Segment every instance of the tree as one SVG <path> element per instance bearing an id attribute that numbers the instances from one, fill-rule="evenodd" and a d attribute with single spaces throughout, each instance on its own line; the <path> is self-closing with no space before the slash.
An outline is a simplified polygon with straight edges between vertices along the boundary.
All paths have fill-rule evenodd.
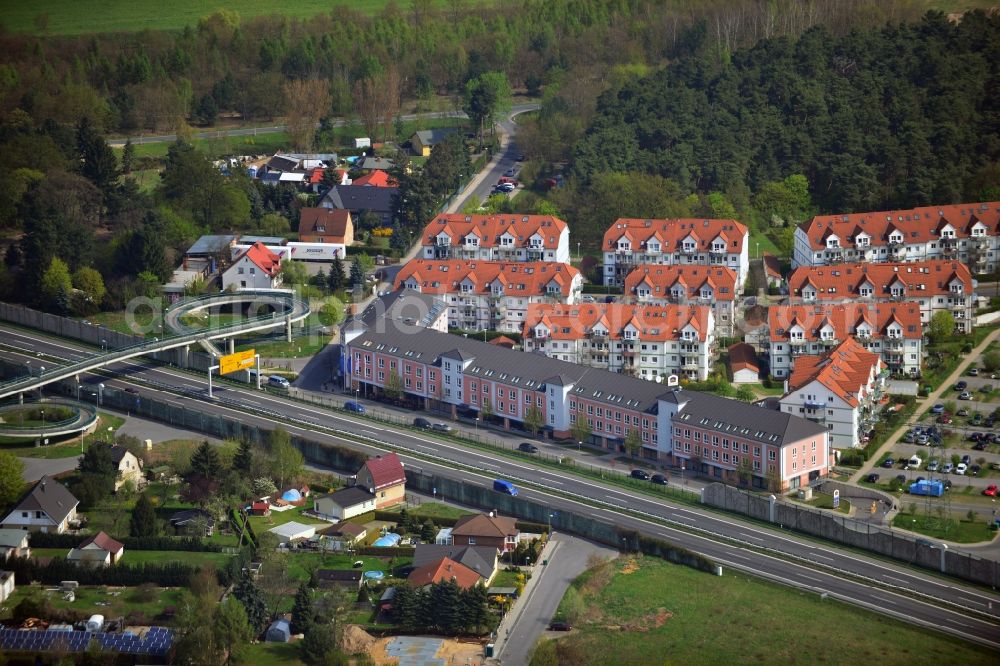
<path id="1" fill-rule="evenodd" d="M 68 308 L 72 286 L 72 282 L 68 267 L 64 261 L 57 257 L 52 257 L 49 266 L 42 277 L 40 287 L 41 294 L 47 307 L 63 314 L 68 313 Z"/>
<path id="2" fill-rule="evenodd" d="M 151 501 L 144 492 L 138 498 L 132 511 L 129 534 L 134 537 L 149 537 L 158 535 L 158 529 L 156 513 Z"/>
<path id="3" fill-rule="evenodd" d="M 396 368 L 390 369 L 385 381 L 383 389 L 384 394 L 391 399 L 396 400 L 402 397 L 403 391 L 403 384 L 402 380 Z"/>
<path id="4" fill-rule="evenodd" d="M 89 118 L 85 117 L 78 122 L 76 130 L 77 149 L 81 164 L 81 174 L 89 180 L 107 197 L 118 177 L 117 162 L 113 152 L 101 133 L 94 128 Z"/>
<path id="5" fill-rule="evenodd" d="M 523 422 L 524 426 L 529 433 L 535 435 L 543 424 L 544 418 L 540 409 L 533 403 L 525 412 Z"/>
<path id="6" fill-rule="evenodd" d="M 129 137 L 124 144 L 122 156 L 122 165 L 121 169 L 123 174 L 131 174 L 135 153 L 135 149 Z"/>
<path id="7" fill-rule="evenodd" d="M 273 481 L 270 478 L 262 477 L 253 480 L 252 489 L 255 497 L 261 497 L 270 496 L 277 492 L 277 488 Z"/>
<path id="8" fill-rule="evenodd" d="M 756 399 L 756 395 L 753 390 L 749 385 L 744 384 L 738 387 L 735 394 L 736 399 L 748 403 L 752 402 Z"/>
<path id="9" fill-rule="evenodd" d="M 82 267 L 75 272 L 72 277 L 72 281 L 73 287 L 82 292 L 83 298 L 86 304 L 95 310 L 100 307 L 106 294 L 106 290 L 103 278 L 97 270 L 89 267 Z"/>
<path id="10" fill-rule="evenodd" d="M 1000 352 L 994 351 L 990 351 L 983 355 L 982 362 L 983 367 L 986 371 L 993 372 L 1000 369 Z"/>
<path id="11" fill-rule="evenodd" d="M 321 118 L 329 113 L 331 100 L 329 82 L 324 79 L 312 79 L 287 81 L 283 87 L 287 113 L 286 121 L 289 135 L 295 148 L 307 152 L 312 150 L 315 139 L 317 126 Z"/>
<path id="12" fill-rule="evenodd" d="M 339 254 L 332 260 L 330 271 L 327 277 L 329 291 L 336 291 L 344 287 L 347 279 L 344 272 L 343 262 Z"/>
<path id="13" fill-rule="evenodd" d="M 303 640 L 300 645 L 300 659 L 309 666 L 345 666 L 350 662 L 337 650 L 335 637 L 335 633 L 329 623 L 311 622 L 305 629 Z"/>
<path id="14" fill-rule="evenodd" d="M 217 452 L 213 446 L 205 439 L 192 455 L 190 463 L 192 475 L 199 475 L 207 479 L 218 479 L 221 474 L 222 468 Z"/>
<path id="15" fill-rule="evenodd" d="M 252 470 L 253 466 L 253 446 L 249 439 L 244 439 L 240 441 L 239 449 L 233 459 L 232 470 L 246 474 Z"/>
<path id="16" fill-rule="evenodd" d="M 21 460 L 11 453 L 0 450 L 0 507 L 6 507 L 14 503 L 22 494 L 24 488 L 23 473 L 24 466 Z"/>
<path id="17" fill-rule="evenodd" d="M 241 648 L 253 638 L 253 632 L 245 608 L 239 600 L 234 597 L 230 597 L 216 607 L 213 620 L 213 631 L 216 642 L 226 653 L 225 664 L 230 664 L 238 654 Z"/>
<path id="18" fill-rule="evenodd" d="M 279 488 L 283 488 L 302 473 L 304 462 L 301 452 L 289 441 L 283 440 L 272 444 L 270 457 L 271 463 L 270 468 Z"/>
<path id="19" fill-rule="evenodd" d="M 432 543 L 436 537 L 437 529 L 434 523 L 429 519 L 425 519 L 421 525 L 420 536 L 421 541 L 428 543 Z"/>
<path id="20" fill-rule="evenodd" d="M 300 585 L 297 591 L 291 613 L 291 633 L 295 634 L 304 633 L 309 626 L 313 619 L 312 591 L 309 585 L 308 581 L 303 581 Z"/>
<path id="21" fill-rule="evenodd" d="M 173 270 L 166 256 L 165 229 L 163 219 L 156 213 L 151 211 L 144 216 L 141 227 L 130 233 L 127 238 L 119 247 L 117 262 L 119 272 L 138 276 L 144 273 L 149 273 L 159 282 L 169 278 Z"/>
<path id="22" fill-rule="evenodd" d="M 329 327 L 335 326 L 343 320 L 345 308 L 343 303 L 337 298 L 333 296 L 328 296 L 320 307 L 318 315 L 320 323 L 324 326 Z"/>
<path id="23" fill-rule="evenodd" d="M 928 335 L 933 343 L 938 343 L 943 342 L 951 338 L 955 330 L 955 321 L 954 316 L 948 311 L 942 310 L 937 312 L 932 316 L 928 325 Z"/>
<path id="24" fill-rule="evenodd" d="M 268 620 L 266 604 L 261 590 L 250 578 L 248 573 L 244 572 L 233 589 L 233 596 L 241 603 L 244 608 L 248 623 L 254 636 L 259 635 L 265 628 Z"/>
<path id="25" fill-rule="evenodd" d="M 499 116 L 509 110 L 512 91 L 505 72 L 484 72 L 480 77 L 469 80 L 466 85 L 463 109 L 477 128 L 481 145 L 486 125 L 492 130 Z"/>
<path id="26" fill-rule="evenodd" d="M 483 396 L 481 404 L 480 415 L 484 423 L 486 423 L 490 421 L 494 415 L 491 398 L 488 396 Z"/>
<path id="27" fill-rule="evenodd" d="M 629 429 L 623 443 L 625 449 L 630 455 L 634 456 L 641 450 L 642 442 L 638 428 L 633 427 Z"/>
<path id="28" fill-rule="evenodd" d="M 577 414 L 576 419 L 571 428 L 571 435 L 576 442 L 588 442 L 591 436 L 592 432 L 591 428 L 582 414 Z"/>
<path id="29" fill-rule="evenodd" d="M 281 263 L 281 274 L 283 284 L 287 286 L 304 285 L 308 283 L 308 275 L 306 267 L 302 262 L 289 260 Z"/>
<path id="30" fill-rule="evenodd" d="M 356 259 L 352 262 L 350 272 L 350 281 L 353 287 L 363 286 L 365 278 L 364 271 L 358 257 L 354 257 Z"/>

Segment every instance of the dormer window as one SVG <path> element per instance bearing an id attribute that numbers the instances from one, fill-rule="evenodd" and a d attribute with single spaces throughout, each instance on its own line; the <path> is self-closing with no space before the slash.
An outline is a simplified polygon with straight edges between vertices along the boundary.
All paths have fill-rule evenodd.
<path id="1" fill-rule="evenodd" d="M 619 241 L 617 247 L 618 251 L 630 251 L 631 247 L 630 242 L 626 240 L 621 240 L 623 241 Z"/>
<path id="2" fill-rule="evenodd" d="M 859 289 L 859 295 L 862 297 L 871 297 L 873 294 L 873 290 L 871 284 L 863 284 Z"/>
<path id="3" fill-rule="evenodd" d="M 827 241 L 827 248 L 839 248 L 839 240 L 835 238 L 829 238 Z"/>
<path id="4" fill-rule="evenodd" d="M 962 294 L 964 290 L 962 283 L 953 283 L 950 287 L 951 293 L 956 294 Z"/>
<path id="5" fill-rule="evenodd" d="M 870 243 L 870 239 L 866 236 L 860 236 L 856 238 L 856 244 L 858 248 L 868 247 Z"/>

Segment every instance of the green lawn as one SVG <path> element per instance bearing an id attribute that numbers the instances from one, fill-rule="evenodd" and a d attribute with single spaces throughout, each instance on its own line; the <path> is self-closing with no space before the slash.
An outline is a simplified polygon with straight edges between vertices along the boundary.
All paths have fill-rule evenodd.
<path id="1" fill-rule="evenodd" d="M 134 566 L 149 563 L 164 564 L 162 563 L 177 562 L 197 566 L 208 564 L 220 566 L 233 556 L 225 553 L 207 552 L 167 551 L 139 551 L 126 548 L 121 563 Z M 69 551 L 69 548 L 32 548 L 32 555 L 42 557 L 65 558 Z"/>
<path id="2" fill-rule="evenodd" d="M 60 442 L 38 447 L 25 443 L 23 439 L 14 440 L 0 437 L 0 451 L 8 452 L 20 457 L 51 459 L 74 457 L 81 454 L 81 441 L 77 435 Z M 95 441 L 105 442 L 109 439 L 107 429 L 111 427 L 114 433 L 125 422 L 124 418 L 99 412 L 98 422 L 95 431 L 83 438 L 83 450 L 87 448 Z"/>
<path id="3" fill-rule="evenodd" d="M 265 643 L 244 646 L 240 653 L 236 663 L 245 666 L 257 666 L 263 664 L 271 666 L 300 666 L 304 663 L 299 659 L 299 645 L 295 643 Z"/>
<path id="4" fill-rule="evenodd" d="M 244 344 L 237 347 L 237 351 L 252 349 L 263 358 L 299 358 L 310 357 L 316 354 L 328 344 L 330 340 L 328 335 L 316 333 L 293 339 L 291 343 L 284 340 L 276 340 L 263 342 Z"/>
<path id="5" fill-rule="evenodd" d="M 578 578 L 559 606 L 559 616 L 568 618 L 575 629 L 554 643 L 541 640 L 532 664 L 571 663 L 586 666 L 606 665 L 621 666 L 661 663 L 692 665 L 817 663 L 899 665 L 943 663 L 954 664 L 993 663 L 988 649 L 845 604 L 729 571 L 719 578 L 655 558 L 639 557 L 632 573 L 621 573 L 627 561 L 619 559 Z"/>
<path id="6" fill-rule="evenodd" d="M 161 613 L 166 606 L 176 606 L 182 593 L 180 588 L 155 588 L 148 600 L 140 596 L 136 588 L 81 587 L 76 590 L 74 602 L 65 601 L 58 593 L 46 591 L 46 586 L 36 584 L 29 586 L 19 586 L 12 597 L 3 604 L 8 610 L 0 612 L 0 618 L 9 618 L 11 610 L 24 598 L 32 594 L 42 595 L 55 607 L 61 609 L 71 609 L 87 615 L 96 613 L 111 617 L 117 617 L 133 612 L 142 612 L 150 619 Z M 110 605 L 97 604 L 108 601 Z"/>
<path id="7" fill-rule="evenodd" d="M 828 494 L 816 493 L 812 500 L 803 503 L 816 508 L 833 510 L 833 496 Z M 839 503 L 838 512 L 846 514 L 850 512 L 850 502 L 842 498 Z"/>
<path id="8" fill-rule="evenodd" d="M 956 520 L 952 518 L 941 518 L 916 514 L 898 513 L 893 520 L 893 526 L 928 536 L 958 543 L 973 543 L 992 540 L 998 533 L 989 529 L 986 521 L 970 522 L 966 520 Z"/>
<path id="9" fill-rule="evenodd" d="M 330 525 L 330 523 L 301 515 L 301 512 L 312 508 L 312 504 L 310 500 L 305 506 L 280 512 L 272 511 L 269 516 L 250 516 L 249 521 L 253 528 L 255 534 L 260 535 L 277 526 L 293 521 L 309 525 L 326 526 Z"/>
<path id="10" fill-rule="evenodd" d="M 312 568 L 353 569 L 353 563 L 360 560 L 365 563 L 359 570 L 366 571 L 383 571 L 388 578 L 394 569 L 412 564 L 412 557 L 397 557 L 393 558 L 364 555 L 311 553 L 295 553 L 290 556 L 288 569 L 290 577 L 297 581 L 308 580 Z"/>
<path id="11" fill-rule="evenodd" d="M 133 316 L 126 312 L 100 312 L 85 318 L 92 323 L 122 333 L 133 335 L 142 335 L 152 332 L 154 327 L 154 317 L 149 311 L 139 309 Z"/>
<path id="12" fill-rule="evenodd" d="M 412 515 L 422 518 L 429 518 L 433 519 L 438 518 L 457 519 L 463 516 L 472 514 L 476 512 L 438 502 L 427 502 L 415 507 L 408 507 L 407 512 Z"/>

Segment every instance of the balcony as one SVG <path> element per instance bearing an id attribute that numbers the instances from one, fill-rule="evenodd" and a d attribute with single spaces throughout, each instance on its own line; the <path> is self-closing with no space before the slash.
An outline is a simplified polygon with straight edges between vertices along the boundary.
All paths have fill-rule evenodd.
<path id="1" fill-rule="evenodd" d="M 808 341 L 803 338 L 792 338 L 787 342 L 793 347 L 798 347 L 805 346 Z"/>
<path id="2" fill-rule="evenodd" d="M 901 339 L 891 338 L 885 338 L 883 345 L 884 351 L 900 352 L 904 350 L 905 345 L 905 341 Z"/>
<path id="3" fill-rule="evenodd" d="M 887 245 L 889 246 L 889 255 L 891 259 L 901 259 L 906 256 L 908 249 L 906 245 L 901 242 L 895 243 L 891 242 Z"/>
<path id="4" fill-rule="evenodd" d="M 711 255 L 723 255 L 727 254 L 725 246 L 713 246 L 710 250 Z"/>
<path id="5" fill-rule="evenodd" d="M 824 348 L 831 348 L 839 344 L 839 340 L 835 338 L 825 338 L 820 341 Z"/>
<path id="6" fill-rule="evenodd" d="M 682 245 L 679 249 L 680 254 L 685 255 L 692 255 L 697 253 L 697 246 L 693 245 Z"/>
<path id="7" fill-rule="evenodd" d="M 684 357 L 681 368 L 686 371 L 696 370 L 700 367 L 696 357 Z"/>
<path id="8" fill-rule="evenodd" d="M 890 300 L 900 302 L 906 300 L 906 295 L 905 291 L 895 291 L 891 293 Z"/>

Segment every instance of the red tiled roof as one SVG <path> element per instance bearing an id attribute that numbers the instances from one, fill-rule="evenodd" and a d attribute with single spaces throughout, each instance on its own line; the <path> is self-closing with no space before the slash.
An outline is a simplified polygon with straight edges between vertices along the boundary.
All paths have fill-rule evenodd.
<path id="1" fill-rule="evenodd" d="M 378 187 L 398 187 L 398 183 L 393 179 L 389 175 L 386 171 L 376 169 L 352 181 L 352 185 L 358 185 Z"/>
<path id="2" fill-rule="evenodd" d="M 413 570 L 406 580 L 414 587 L 421 587 L 443 581 L 452 580 L 462 589 L 469 589 L 475 586 L 482 578 L 479 574 L 470 568 L 447 557 L 440 559 Z"/>
<path id="3" fill-rule="evenodd" d="M 506 336 L 502 335 L 501 336 L 494 338 L 489 341 L 489 344 L 510 348 L 512 348 L 517 344 L 516 341 Z"/>
<path id="4" fill-rule="evenodd" d="M 320 234 L 331 237 L 331 242 L 338 238 L 340 242 L 344 242 L 349 227 L 352 223 L 350 211 L 342 209 L 331 209 L 319 207 L 320 208 L 303 208 L 300 212 L 300 219 L 298 231 L 300 235 L 313 235 Z"/>
<path id="5" fill-rule="evenodd" d="M 501 538 L 518 534 L 520 530 L 516 529 L 516 519 L 510 517 L 490 516 L 486 514 L 466 515 L 457 520 L 451 532 L 453 536 L 465 536 Z"/>
<path id="6" fill-rule="evenodd" d="M 769 277 L 777 279 L 781 279 L 780 263 L 777 257 L 769 253 L 763 253 L 763 263 L 766 275 Z"/>
<path id="7" fill-rule="evenodd" d="M 877 374 L 882 368 L 880 355 L 866 350 L 852 339 L 848 338 L 837 347 L 826 354 L 818 356 L 801 356 L 796 358 L 793 370 L 788 380 L 789 392 L 795 391 L 812 382 L 817 381 L 853 407 L 859 405 L 859 395 L 868 385 L 873 373 Z"/>
<path id="8" fill-rule="evenodd" d="M 472 294 L 487 294 L 495 282 L 503 287 L 504 295 L 543 295 L 548 285 L 554 281 L 558 285 L 563 296 L 570 295 L 573 279 L 580 273 L 577 269 L 566 264 L 554 262 L 514 262 L 510 263 L 474 260 L 447 260 L 411 259 L 397 274 L 394 288 L 399 289 L 405 286 L 412 286 L 423 293 L 446 294 L 460 291 L 462 282 L 467 280 L 472 284 Z"/>
<path id="9" fill-rule="evenodd" d="M 633 294 L 641 284 L 646 283 L 651 287 L 654 298 L 669 298 L 671 288 L 678 282 L 685 287 L 689 298 L 698 298 L 702 285 L 708 282 L 714 293 L 714 301 L 733 301 L 736 296 L 736 273 L 729 267 L 694 264 L 676 264 L 674 265 L 648 265 L 637 267 L 628 274 L 625 280 L 624 289 L 625 294 Z"/>
<path id="10" fill-rule="evenodd" d="M 265 510 L 269 509 L 269 502 L 263 501 L 256 501 L 251 504 L 251 510 Z"/>
<path id="11" fill-rule="evenodd" d="M 738 343 L 731 346 L 728 350 L 730 367 L 733 372 L 743 369 L 749 369 L 755 372 L 759 372 L 759 367 L 756 354 L 753 347 L 746 343 Z"/>
<path id="12" fill-rule="evenodd" d="M 697 219 L 689 218 L 667 219 L 651 219 L 619 218 L 604 234 L 603 249 L 612 250 L 623 236 L 631 241 L 632 251 L 641 251 L 642 244 L 655 237 L 661 242 L 662 252 L 672 252 L 680 249 L 684 240 L 690 238 L 695 241 L 698 250 L 708 252 L 713 241 L 721 235 L 726 242 L 726 253 L 741 253 L 748 231 L 746 226 L 733 219 Z"/>
<path id="13" fill-rule="evenodd" d="M 956 278 L 963 283 L 965 295 L 971 295 L 973 288 L 972 276 L 966 264 L 952 260 L 927 260 L 918 262 L 898 263 L 847 263 L 828 266 L 799 266 L 788 278 L 789 292 L 792 297 L 799 297 L 807 282 L 817 290 L 817 300 L 847 300 L 859 297 L 859 288 L 867 282 L 873 289 L 873 298 L 886 298 L 891 296 L 891 287 L 898 281 L 905 285 L 907 298 L 942 295 L 949 294 L 949 284 Z"/>
<path id="14" fill-rule="evenodd" d="M 554 249 L 558 247 L 561 234 L 567 227 L 566 223 L 557 217 L 540 215 L 488 215 L 440 214 L 424 228 L 422 239 L 423 246 L 437 245 L 437 237 L 443 233 L 450 237 L 452 245 L 463 245 L 467 236 L 473 234 L 479 238 L 478 246 L 483 247 L 496 247 L 500 245 L 500 239 L 505 233 L 513 236 L 513 247 L 526 247 L 530 238 L 537 234 L 541 237 L 542 245 L 545 249 Z"/>
<path id="15" fill-rule="evenodd" d="M 893 231 L 898 231 L 903 243 L 923 243 L 941 239 L 940 231 L 950 224 L 956 238 L 969 238 L 976 223 L 982 223 L 987 235 L 995 235 L 1000 232 L 1000 202 L 985 202 L 938 206 L 931 206 L 902 210 L 816 216 L 798 227 L 807 237 L 813 250 L 820 250 L 826 247 L 825 239 L 831 235 L 837 236 L 841 247 L 849 248 L 856 247 L 853 238 L 862 232 L 870 237 L 870 246 L 886 245 Z"/>
<path id="16" fill-rule="evenodd" d="M 405 483 L 405 474 L 402 463 L 396 453 L 387 453 L 375 458 L 371 458 L 366 461 L 365 466 L 368 470 L 372 478 L 372 482 L 376 490 L 401 483 Z"/>
<path id="17" fill-rule="evenodd" d="M 272 252 L 262 243 L 258 241 L 245 251 L 236 261 L 240 261 L 243 257 L 247 257 L 251 261 L 259 268 L 272 278 L 276 276 L 280 270 L 280 257 L 276 254 Z"/>
<path id="18" fill-rule="evenodd" d="M 699 340 L 704 342 L 710 332 L 709 321 L 711 310 L 708 306 L 677 305 L 673 304 L 659 306 L 613 303 L 609 304 L 529 304 L 522 332 L 525 338 L 533 337 L 538 324 L 544 325 L 549 331 L 548 337 L 558 340 L 576 340 L 585 337 L 595 329 L 606 331 L 608 338 L 621 340 L 624 329 L 630 324 L 639 331 L 640 339 L 664 341 L 680 339 L 682 330 L 689 324 L 697 331 Z"/>
<path id="19" fill-rule="evenodd" d="M 82 542 L 77 548 L 81 550 L 91 545 L 95 545 L 100 549 L 114 553 L 121 551 L 124 547 L 122 543 L 118 542 L 102 531 Z"/>
<path id="20" fill-rule="evenodd" d="M 896 303 L 847 303 L 843 304 L 823 303 L 812 305 L 773 305 L 768 308 L 768 319 L 771 341 L 784 341 L 789 339 L 789 331 L 796 323 L 803 328 L 803 338 L 808 341 L 820 340 L 820 329 L 827 324 L 832 328 L 834 339 L 842 340 L 856 334 L 858 327 L 864 323 L 870 328 L 872 337 L 883 337 L 889 325 L 895 322 L 899 324 L 904 339 L 920 339 L 922 335 L 919 305 L 914 302 Z"/>

